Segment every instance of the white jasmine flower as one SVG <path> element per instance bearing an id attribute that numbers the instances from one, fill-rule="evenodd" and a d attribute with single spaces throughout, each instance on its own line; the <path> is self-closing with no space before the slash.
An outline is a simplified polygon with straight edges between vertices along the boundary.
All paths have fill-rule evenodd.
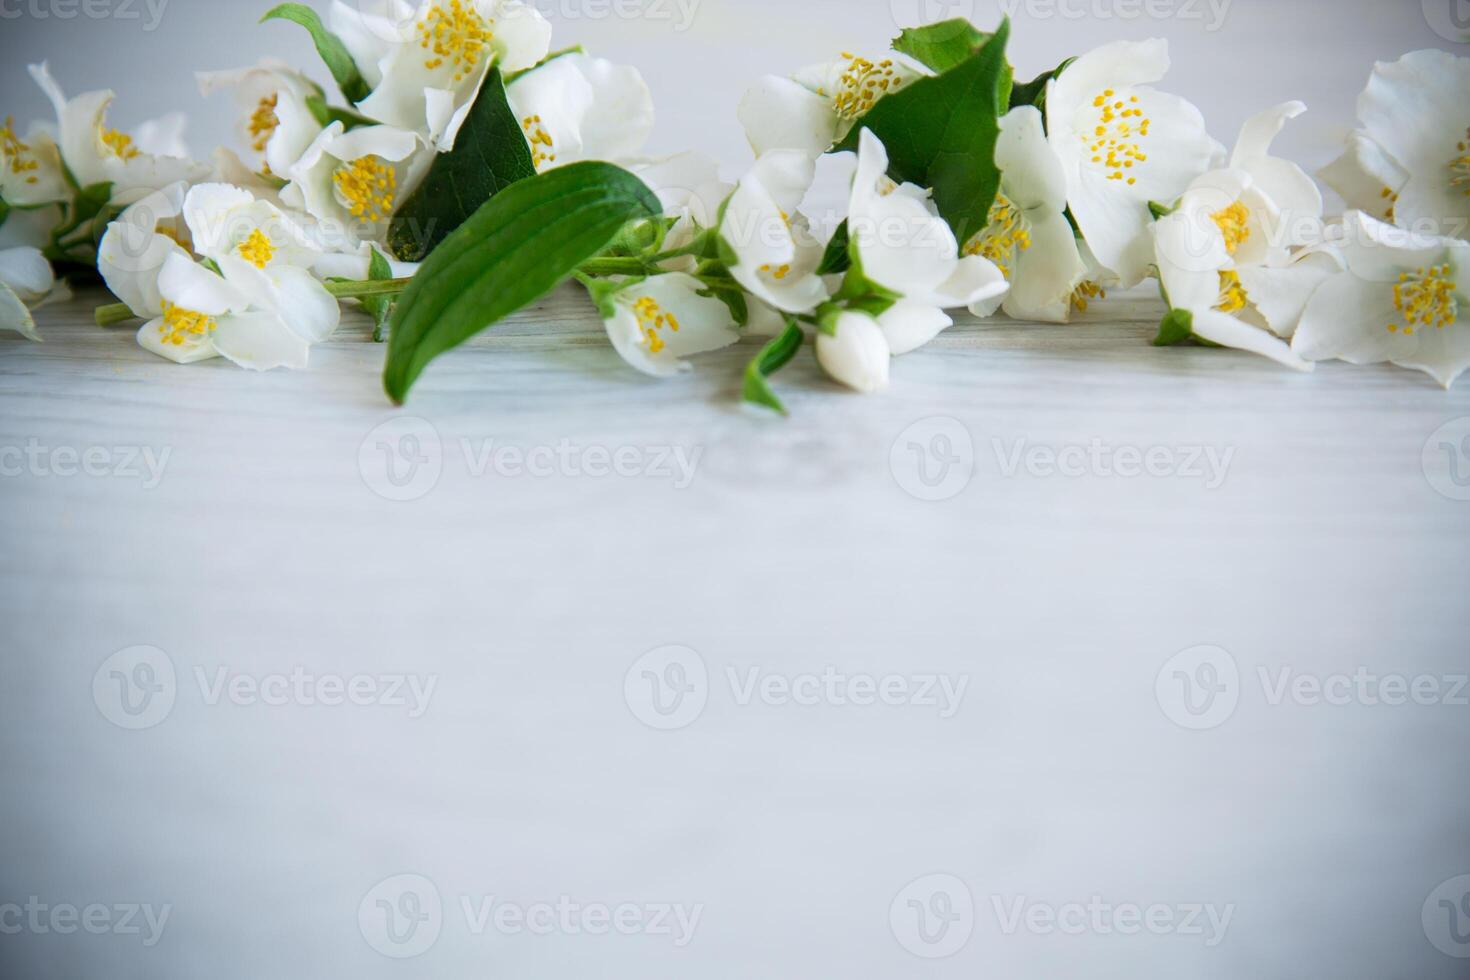
<path id="1" fill-rule="evenodd" d="M 1470 76 L 1470 59 L 1457 57 L 1438 49 L 1410 53 L 1395 63 L 1377 63 L 1357 106 L 1364 130 L 1352 138 L 1346 154 L 1323 174 L 1350 204 L 1416 231 L 1432 228 L 1462 238 L 1470 237 Z"/>
<path id="2" fill-rule="evenodd" d="M 674 220 L 664 239 L 663 252 L 675 251 L 693 244 L 697 234 L 716 225 L 721 205 L 734 191 L 734 186 L 721 180 L 718 163 L 702 153 L 687 152 L 657 160 L 649 160 L 631 164 L 630 169 L 660 200 L 665 218 Z M 699 262 L 694 256 L 684 256 L 664 261 L 662 267 L 668 271 L 692 272 Z"/>
<path id="3" fill-rule="evenodd" d="M 186 120 L 178 112 L 140 125 L 130 135 L 106 125 L 106 112 L 115 95 L 110 91 L 96 91 L 68 100 L 44 64 L 30 66 L 29 72 L 52 102 L 58 118 L 60 154 L 73 175 L 82 186 L 111 181 L 115 199 L 132 192 L 150 192 L 177 182 L 204 179 L 210 168 L 190 159 L 182 135 Z"/>
<path id="4" fill-rule="evenodd" d="M 1448 388 L 1470 365 L 1470 277 L 1470 243 L 1458 238 L 1417 235 L 1385 224 L 1360 212 L 1350 212 L 1344 220 L 1348 234 L 1340 247 L 1348 270 L 1326 280 L 1310 299 L 1292 343 L 1297 354 L 1312 361 L 1336 358 L 1356 364 L 1388 362 L 1425 372 Z"/>
<path id="5" fill-rule="evenodd" d="M 1071 316 L 1073 295 L 1089 272 L 1075 234 L 1064 213 L 1067 205 L 1067 182 L 1060 162 L 1048 143 L 1040 111 L 1028 105 L 1011 111 L 1001 119 L 995 158 L 1001 173 L 1001 189 L 990 211 L 987 227 L 966 245 L 966 254 L 982 256 L 994 264 L 1011 284 L 1003 305 L 1008 315 L 1020 319 L 1066 323 Z M 994 297 L 971 305 L 971 312 L 982 317 L 993 313 L 1000 300 Z"/>
<path id="6" fill-rule="evenodd" d="M 892 353 L 883 330 L 873 317 L 864 313 L 849 311 L 838 314 L 832 326 L 832 332 L 819 331 L 816 340 L 816 353 L 819 362 L 828 375 L 840 383 L 861 393 L 875 393 L 888 387 Z"/>
<path id="7" fill-rule="evenodd" d="M 829 298 L 827 289 L 818 273 L 826 247 L 814 237 L 797 208 L 814 180 L 815 159 L 801 151 L 779 150 L 765 153 L 739 183 L 726 204 L 719 234 L 737 260 L 729 266 L 731 274 L 747 292 L 782 313 L 808 314 Z"/>
<path id="8" fill-rule="evenodd" d="M 891 55 L 873 60 L 844 52 L 841 60 L 808 67 L 790 78 L 765 76 L 744 96 L 737 113 L 756 156 L 778 149 L 799 150 L 814 156 L 825 153 L 831 146 L 847 137 L 856 121 L 868 112 L 880 99 L 905 87 L 926 73 Z"/>
<path id="9" fill-rule="evenodd" d="M 1333 252 L 1324 248 L 1296 253 L 1296 247 L 1323 239 L 1321 194 L 1309 176 L 1294 164 L 1270 155 L 1270 146 L 1286 122 L 1306 111 L 1305 105 L 1292 101 L 1252 117 L 1244 126 L 1228 167 L 1199 176 L 1184 194 L 1174 212 L 1161 218 L 1154 229 L 1158 270 L 1172 308 L 1191 313 L 1196 336 L 1211 342 L 1263 354 L 1300 371 L 1312 367 L 1287 346 L 1312 293 L 1324 280 L 1342 269 Z"/>
<path id="10" fill-rule="evenodd" d="M 158 278 L 167 259 L 175 254 L 192 259 L 186 243 L 190 243 L 188 230 L 182 219 L 187 186 L 179 182 L 147 196 L 128 207 L 109 224 L 98 248 L 98 268 L 113 295 L 130 308 L 134 314 L 145 319 L 159 314 L 162 309 L 162 299 L 158 287 Z"/>
<path id="11" fill-rule="evenodd" d="M 578 53 L 561 55 L 518 77 L 507 88 L 508 101 L 525 134 L 538 172 L 586 159 L 623 162 L 640 153 L 654 126 L 653 98 L 639 70 Z"/>
<path id="12" fill-rule="evenodd" d="M 690 369 L 684 358 L 730 346 L 741 339 L 729 309 L 721 300 L 700 293 L 708 291 L 697 279 L 681 272 L 654 276 L 618 291 L 611 299 L 613 315 L 604 319 L 608 336 L 619 355 L 637 370 L 654 377 L 668 377 Z"/>
<path id="13" fill-rule="evenodd" d="M 352 0 L 351 4 L 340 0 L 333 0 L 328 17 L 329 28 L 343 41 L 369 88 L 376 88 L 383 81 L 383 63 L 398 44 L 415 15 L 415 7 L 404 0 Z"/>
<path id="14" fill-rule="evenodd" d="M 197 75 L 201 93 L 206 97 L 219 90 L 228 89 L 234 92 L 240 115 L 237 129 L 255 169 L 267 174 L 283 176 L 302 155 L 323 128 L 308 107 L 307 97 L 321 93 L 309 80 L 280 61 L 266 58 L 256 67 L 230 71 L 201 73 Z"/>
<path id="15" fill-rule="evenodd" d="M 1103 265 L 1117 274 L 1125 288 L 1135 285 L 1145 277 L 1152 258 L 1150 201 L 1172 201 L 1185 191 L 1192 180 L 1209 169 L 1221 149 L 1208 135 L 1200 112 L 1188 102 L 1149 87 L 1164 77 L 1169 67 L 1168 45 L 1164 40 L 1112 43 L 1083 56 L 1047 85 L 1047 134 L 1066 176 L 1069 207 L 1083 235 Z"/>
<path id="16" fill-rule="evenodd" d="M 961 257 L 954 233 L 936 211 L 926 190 L 910 185 L 896 185 L 887 175 L 889 157 L 881 141 L 867 129 L 861 133 L 857 167 L 850 198 L 848 221 L 851 246 L 865 279 L 914 303 L 941 308 L 965 307 L 1004 295 L 1009 287 L 1000 269 L 988 259 L 978 254 Z"/>
<path id="17" fill-rule="evenodd" d="M 381 62 L 381 78 L 370 96 L 359 104 L 363 113 L 385 124 L 420 134 L 441 152 L 452 149 L 458 133 L 492 65 L 498 64 L 505 73 L 529 69 L 548 55 L 552 27 L 534 8 L 516 0 L 426 0 L 409 21 L 396 25 L 398 38 Z"/>
<path id="18" fill-rule="evenodd" d="M 50 265 L 38 249 L 29 247 L 0 249 L 0 330 L 15 331 L 38 343 L 41 339 L 36 330 L 31 311 L 50 302 L 63 301 L 71 296 L 64 284 L 57 283 Z"/>
<path id="19" fill-rule="evenodd" d="M 334 122 L 322 131 L 288 173 L 290 181 L 281 198 L 291 208 L 304 211 L 317 220 L 322 242 L 334 244 L 333 251 L 356 252 L 362 242 L 381 242 L 386 235 L 390 219 L 397 208 L 425 176 L 435 157 L 415 133 L 388 126 L 371 126 L 346 131 L 341 122 Z"/>
<path id="20" fill-rule="evenodd" d="M 23 139 L 18 135 L 13 118 L 6 118 L 0 129 L 0 198 L 13 208 L 30 208 L 67 200 L 71 196 L 62 171 L 60 153 L 49 131 L 39 124 L 33 125 Z"/>

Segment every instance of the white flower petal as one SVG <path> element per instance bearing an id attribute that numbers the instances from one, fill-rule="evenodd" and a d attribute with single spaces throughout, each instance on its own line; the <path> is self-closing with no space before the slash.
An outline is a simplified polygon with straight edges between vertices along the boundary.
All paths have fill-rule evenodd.
<path id="1" fill-rule="evenodd" d="M 1394 357 L 1393 363 L 1402 367 L 1420 370 L 1432 377 L 1447 389 L 1470 367 L 1470 325 L 1462 315 L 1460 321 L 1445 328 L 1425 328 L 1416 333 L 1417 347 L 1410 355 Z"/>
<path id="2" fill-rule="evenodd" d="M 873 393 L 888 387 L 892 355 L 883 332 L 876 321 L 866 314 L 847 312 L 838 317 L 834 334 L 818 332 L 816 350 L 818 361 L 831 378 L 854 390 L 864 393 Z"/>
<path id="3" fill-rule="evenodd" d="M 1066 174 L 1047 140 L 1040 111 L 1029 105 L 1012 110 L 1001 119 L 999 137 L 995 153 L 995 161 L 1002 174 L 1002 188 L 1007 198 L 1023 210 L 1045 208 L 1060 212 L 1065 208 L 1067 195 Z"/>
<path id="4" fill-rule="evenodd" d="M 38 334 L 29 308 L 5 282 L 0 282 L 0 330 L 17 332 L 33 341 L 40 342 L 41 338 Z"/>
<path id="5" fill-rule="evenodd" d="M 877 322 L 887 342 L 892 356 L 901 356 L 927 345 L 943 331 L 953 325 L 953 320 L 941 309 L 919 303 L 901 301 L 886 312 L 877 317 Z"/>
<path id="6" fill-rule="evenodd" d="M 212 337 L 212 345 L 216 352 L 238 365 L 251 370 L 264 371 L 280 368 L 304 369 L 308 365 L 310 344 L 276 315 L 266 312 L 251 312 L 220 317 Z"/>
<path id="7" fill-rule="evenodd" d="M 1395 63 L 1378 63 L 1358 104 L 1359 117 L 1373 137 L 1395 161 L 1412 175 L 1428 177 L 1433 172 L 1443 177 L 1449 162 L 1457 157 L 1456 144 L 1465 139 L 1467 94 L 1470 90 L 1470 59 L 1459 58 L 1437 49 L 1412 52 Z"/>
<path id="8" fill-rule="evenodd" d="M 829 99 L 819 96 L 794 80 L 775 76 L 766 76 L 746 93 L 738 109 L 738 117 L 745 130 L 748 141 L 757 157 L 778 149 L 795 150 L 813 156 L 823 154 L 837 139 L 838 118 Z"/>
<path id="9" fill-rule="evenodd" d="M 1260 314 L 1275 333 L 1282 338 L 1291 339 L 1312 295 L 1326 280 L 1341 272 L 1331 263 L 1300 262 L 1284 268 L 1276 268 L 1261 266 L 1239 268 L 1238 275 L 1251 304 Z"/>
<path id="10" fill-rule="evenodd" d="M 1314 365 L 1294 352 L 1290 345 L 1267 331 L 1215 310 L 1197 310 L 1193 312 L 1193 333 L 1199 338 L 1231 348 L 1259 354 L 1298 371 L 1308 372 L 1313 370 Z"/>
<path id="11" fill-rule="evenodd" d="M 1380 220 L 1387 220 L 1397 194 L 1408 180 L 1408 175 L 1368 133 L 1356 130 L 1349 135 L 1346 149 L 1341 157 L 1320 172 L 1321 178 L 1345 200 L 1349 208 L 1361 210 Z"/>
<path id="12" fill-rule="evenodd" d="M 1017 319 L 1065 323 L 1070 309 L 1070 298 L 1087 273 L 1087 266 L 1082 257 L 1072 228 L 1061 213 L 1036 213 L 1029 220 L 1030 247 L 1017 254 L 1009 292 L 1005 297 L 1004 307 L 1008 315 Z"/>
<path id="13" fill-rule="evenodd" d="M 179 335 L 169 330 L 160 317 L 145 324 L 137 333 L 137 341 L 144 349 L 176 363 L 189 364 L 211 359 L 218 355 L 207 335 Z"/>
<path id="14" fill-rule="evenodd" d="M 162 299 L 180 308 L 214 317 L 245 310 L 250 306 L 249 298 L 217 274 L 196 263 L 186 255 L 176 254 L 168 257 L 159 276 L 159 289 Z"/>
<path id="15" fill-rule="evenodd" d="M 9 288 L 25 302 L 36 303 L 50 293 L 56 283 L 52 268 L 39 249 L 22 247 L 0 250 L 0 283 Z"/>
<path id="16" fill-rule="evenodd" d="M 1310 298 L 1293 338 L 1293 348 L 1300 356 L 1313 361 L 1339 359 L 1355 364 L 1372 364 L 1411 355 L 1416 346 L 1415 340 L 1401 331 L 1391 332 L 1386 328 L 1398 318 L 1393 302 L 1391 285 L 1367 282 L 1350 273 L 1344 273 L 1327 279 Z"/>

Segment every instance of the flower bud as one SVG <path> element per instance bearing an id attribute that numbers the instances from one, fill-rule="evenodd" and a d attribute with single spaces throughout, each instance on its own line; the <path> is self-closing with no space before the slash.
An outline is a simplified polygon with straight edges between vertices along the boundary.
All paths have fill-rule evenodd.
<path id="1" fill-rule="evenodd" d="M 817 338 L 817 357 L 824 370 L 835 380 L 861 393 L 873 393 L 888 387 L 891 356 L 890 348 L 879 325 L 870 315 L 845 311 L 836 318 L 834 333 L 820 332 Z"/>

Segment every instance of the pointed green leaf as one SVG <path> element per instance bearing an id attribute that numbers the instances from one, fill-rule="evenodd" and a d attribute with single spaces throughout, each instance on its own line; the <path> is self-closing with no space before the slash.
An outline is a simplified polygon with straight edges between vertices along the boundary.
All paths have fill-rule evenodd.
<path id="1" fill-rule="evenodd" d="M 819 275 L 841 274 L 847 272 L 851 267 L 852 262 L 849 254 L 850 234 L 848 223 L 844 220 L 835 231 L 829 242 L 818 270 Z"/>
<path id="2" fill-rule="evenodd" d="M 963 17 L 905 30 L 892 43 L 893 50 L 909 57 L 938 73 L 943 73 L 961 64 L 986 44 L 992 35 L 980 31 Z"/>
<path id="3" fill-rule="evenodd" d="M 299 24 L 309 32 L 322 59 L 336 81 L 343 95 L 349 102 L 356 104 L 367 98 L 371 91 L 348 50 L 340 38 L 326 28 L 314 9 L 299 3 L 285 3 L 274 8 L 261 18 L 261 23 L 274 19 L 286 20 Z"/>
<path id="4" fill-rule="evenodd" d="M 943 75 L 921 79 L 881 100 L 855 124 L 851 133 L 834 151 L 856 151 L 861 130 L 867 127 L 885 144 L 890 156 L 890 177 L 933 189 L 936 206 L 963 243 L 985 228 L 1001 179 L 994 161 L 1000 116 L 1004 111 L 1010 71 L 1005 55 L 1010 23 L 1006 19 L 979 51 Z"/>
<path id="5" fill-rule="evenodd" d="M 515 183 L 483 206 L 432 253 L 402 295 L 394 312 L 384 381 L 388 396 L 401 405 L 417 378 L 434 358 L 547 294 L 608 245 L 628 221 L 657 217 L 663 211 L 657 197 L 635 176 L 609 163 L 581 162 Z"/>
<path id="6" fill-rule="evenodd" d="M 1045 112 L 1046 94 L 1048 83 L 1062 74 L 1077 58 L 1069 58 L 1056 68 L 1041 75 L 1028 83 L 1014 86 L 1009 102 L 1009 107 L 1033 106 Z"/>
<path id="7" fill-rule="evenodd" d="M 491 70 L 450 152 L 438 155 L 420 186 L 396 211 L 386 240 L 390 250 L 400 261 L 420 261 L 497 194 L 517 182 L 537 175 L 534 162 L 523 130 L 509 104 L 499 69 Z"/>
<path id="8" fill-rule="evenodd" d="M 360 301 L 365 310 L 373 317 L 375 326 L 373 340 L 377 343 L 383 343 L 385 331 L 397 298 L 389 295 L 363 297 Z M 376 248 L 372 248 L 368 277 L 369 281 L 387 281 L 394 278 L 392 269 L 387 259 Z"/>
<path id="9" fill-rule="evenodd" d="M 1162 321 L 1159 334 L 1153 342 L 1153 346 L 1174 346 L 1188 341 L 1192 336 L 1192 325 L 1193 315 L 1187 310 L 1175 309 L 1169 311 Z"/>
<path id="10" fill-rule="evenodd" d="M 787 414 L 786 408 L 769 384 L 769 378 L 790 362 L 795 356 L 804 342 L 804 335 L 794 319 L 788 318 L 786 328 L 782 334 L 770 341 L 746 368 L 742 397 L 745 402 L 766 407 L 783 415 Z"/>

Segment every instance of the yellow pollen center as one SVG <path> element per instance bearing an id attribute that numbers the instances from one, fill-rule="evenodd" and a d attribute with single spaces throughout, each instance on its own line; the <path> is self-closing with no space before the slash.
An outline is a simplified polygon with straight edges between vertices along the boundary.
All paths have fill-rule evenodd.
<path id="1" fill-rule="evenodd" d="M 1465 196 L 1470 197 L 1470 129 L 1467 129 L 1466 138 L 1457 144 L 1458 157 L 1449 164 L 1451 173 L 1450 181 L 1452 188 L 1460 189 Z"/>
<path id="2" fill-rule="evenodd" d="M 166 300 L 162 303 L 163 311 L 163 320 L 159 327 L 164 343 L 180 346 L 190 339 L 201 337 L 213 331 L 216 326 L 215 317 L 177 306 Z"/>
<path id="3" fill-rule="evenodd" d="M 841 56 L 849 62 L 837 83 L 837 91 L 834 97 L 834 108 L 839 117 L 846 120 L 856 119 L 870 111 L 881 98 L 898 90 L 904 83 L 904 79 L 898 72 L 894 60 L 888 59 L 875 63 L 865 58 L 845 52 Z"/>
<path id="4" fill-rule="evenodd" d="M 436 70 L 448 63 L 454 70 L 454 82 L 462 81 L 477 67 L 494 37 L 490 24 L 465 0 L 449 0 L 448 4 L 436 1 L 429 10 L 427 17 L 418 25 L 418 37 L 421 48 L 431 53 L 423 64 L 430 70 Z"/>
<path id="5" fill-rule="evenodd" d="M 659 331 L 667 330 L 677 332 L 681 329 L 681 325 L 675 315 L 664 310 L 656 300 L 648 296 L 642 296 L 634 303 L 633 310 L 642 333 L 651 353 L 657 354 L 665 348 L 666 344 Z"/>
<path id="6" fill-rule="evenodd" d="M 772 275 L 776 280 L 780 281 L 786 279 L 792 271 L 792 266 L 789 264 L 784 264 L 778 267 L 767 264 L 760 267 L 758 271 Z"/>
<path id="7" fill-rule="evenodd" d="M 38 183 L 36 172 L 39 168 L 39 164 L 34 158 L 27 158 L 31 151 L 31 147 L 19 139 L 14 129 L 14 121 L 12 117 L 7 117 L 4 126 L 0 128 L 0 161 L 4 162 L 12 174 L 23 177 L 28 184 Z"/>
<path id="8" fill-rule="evenodd" d="M 1392 188 L 1386 187 L 1381 191 L 1381 199 L 1388 202 L 1389 205 L 1385 213 L 1385 218 L 1389 224 L 1395 223 L 1395 214 L 1399 196 Z"/>
<path id="9" fill-rule="evenodd" d="M 278 95 L 274 94 L 261 100 L 251 117 L 248 127 L 253 149 L 258 152 L 264 152 L 269 142 L 279 125 L 280 121 L 276 111 L 278 104 Z"/>
<path id="10" fill-rule="evenodd" d="M 988 214 L 987 228 L 969 242 L 964 250 L 965 254 L 982 256 L 997 266 L 1009 281 L 1012 274 L 1011 266 L 1017 253 L 1029 249 L 1032 243 L 1031 236 L 1019 210 L 1003 195 L 998 195 Z"/>
<path id="11" fill-rule="evenodd" d="M 1236 254 L 1240 246 L 1249 239 L 1251 234 L 1248 224 L 1250 216 L 1249 208 L 1238 201 L 1228 207 L 1211 215 L 1212 219 L 1219 228 L 1224 238 L 1227 251 L 1232 256 Z"/>
<path id="12" fill-rule="evenodd" d="M 1420 268 L 1413 273 L 1402 273 L 1393 290 L 1395 306 L 1405 321 L 1402 325 L 1392 321 L 1387 327 L 1389 333 L 1397 333 L 1401 328 L 1406 335 L 1413 335 L 1418 328 L 1442 329 L 1457 322 L 1456 282 L 1450 279 L 1451 267 L 1447 264 L 1438 267 Z"/>
<path id="13" fill-rule="evenodd" d="M 139 157 L 141 152 L 133 145 L 132 137 L 116 129 L 105 129 L 101 136 L 102 143 L 119 158 L 126 161 Z"/>
<path id="14" fill-rule="evenodd" d="M 554 140 L 544 126 L 541 115 L 526 116 L 522 121 L 522 126 L 531 149 L 534 165 L 539 173 L 556 162 L 557 156 Z"/>
<path id="15" fill-rule="evenodd" d="M 1084 281 L 1076 287 L 1071 296 L 1071 307 L 1078 312 L 1087 313 L 1090 302 L 1106 298 L 1106 290 L 1098 283 L 1091 281 Z"/>
<path id="16" fill-rule="evenodd" d="M 1148 156 L 1142 151 L 1141 141 L 1150 135 L 1151 120 L 1145 116 L 1138 95 L 1130 96 L 1126 100 L 1109 88 L 1094 99 L 1092 105 L 1098 112 L 1096 123 L 1088 137 L 1090 141 L 1091 162 L 1106 170 L 1108 180 L 1125 181 L 1129 185 L 1135 185 L 1138 179 L 1130 173 L 1136 166 L 1147 162 Z"/>
<path id="17" fill-rule="evenodd" d="M 1249 303 L 1249 297 L 1236 271 L 1232 270 L 1219 272 L 1220 284 L 1220 297 L 1215 309 L 1225 313 L 1233 313 L 1245 309 Z"/>
<path id="18" fill-rule="evenodd" d="M 257 228 L 251 234 L 238 248 L 239 255 L 259 269 L 264 269 L 272 260 L 277 252 L 270 238 Z"/>
<path id="19" fill-rule="evenodd" d="M 370 156 L 357 159 L 337 169 L 333 175 L 333 182 L 342 201 L 354 217 L 370 222 L 377 222 L 391 214 L 396 200 L 397 175 L 394 168 L 379 158 Z"/>

